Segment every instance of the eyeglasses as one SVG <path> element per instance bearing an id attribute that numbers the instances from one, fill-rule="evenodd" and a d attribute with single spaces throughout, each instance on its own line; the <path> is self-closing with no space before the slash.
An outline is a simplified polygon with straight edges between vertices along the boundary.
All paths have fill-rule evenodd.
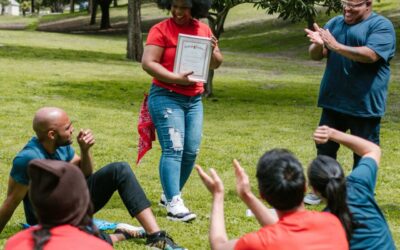
<path id="1" fill-rule="evenodd" d="M 353 9 L 360 7 L 366 3 L 368 1 L 364 1 L 354 4 L 350 3 L 347 1 L 341 1 L 341 6 L 344 8 L 348 8 L 352 10 Z"/>

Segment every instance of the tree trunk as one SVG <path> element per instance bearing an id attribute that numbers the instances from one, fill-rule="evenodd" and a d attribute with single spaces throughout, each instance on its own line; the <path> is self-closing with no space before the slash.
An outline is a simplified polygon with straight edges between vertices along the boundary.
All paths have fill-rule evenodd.
<path id="1" fill-rule="evenodd" d="M 111 28 L 110 22 L 110 18 L 109 11 L 111 0 L 101 0 L 99 4 L 102 12 L 101 21 L 100 29 L 106 29 Z"/>
<path id="2" fill-rule="evenodd" d="M 88 14 L 90 14 L 91 16 L 93 5 L 93 0 L 89 0 L 88 3 Z"/>
<path id="3" fill-rule="evenodd" d="M 90 25 L 94 25 L 96 22 L 96 18 L 98 6 L 99 2 L 98 4 L 98 0 L 92 0 L 92 4 L 91 13 Z"/>
<path id="4" fill-rule="evenodd" d="M 143 53 L 143 44 L 141 28 L 141 0 L 128 0 L 128 30 L 127 53 L 127 58 L 139 62 L 141 62 L 142 57 Z"/>
<path id="5" fill-rule="evenodd" d="M 74 13 L 75 11 L 75 7 L 74 9 L 75 5 L 75 0 L 70 0 L 70 13 Z"/>
<path id="6" fill-rule="evenodd" d="M 5 11 L 5 7 L 2 3 L 1 8 L 1 15 L 4 15 Z"/>
<path id="7" fill-rule="evenodd" d="M 31 12 L 32 14 L 35 13 L 35 0 L 31 0 Z"/>
<path id="8" fill-rule="evenodd" d="M 213 94 L 213 84 L 214 70 L 212 69 L 209 70 L 208 78 L 206 83 L 204 83 L 204 91 L 203 96 L 206 97 L 211 97 Z"/>
<path id="9" fill-rule="evenodd" d="M 224 25 L 225 21 L 230 9 L 231 9 L 231 6 L 227 6 L 227 8 L 226 6 L 222 12 L 218 14 L 215 25 L 216 25 L 215 32 L 214 36 L 215 35 L 218 40 L 219 38 L 224 31 Z"/>
<path id="10" fill-rule="evenodd" d="M 113 7 L 118 7 L 118 0 L 113 0 Z"/>

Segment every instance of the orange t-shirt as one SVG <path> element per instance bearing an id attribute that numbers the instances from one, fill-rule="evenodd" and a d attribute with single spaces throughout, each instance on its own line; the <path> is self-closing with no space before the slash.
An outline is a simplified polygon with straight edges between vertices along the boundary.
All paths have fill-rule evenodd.
<path id="1" fill-rule="evenodd" d="M 98 250 L 109 250 L 113 249 L 112 246 L 107 243 L 101 239 L 82 231 L 74 226 L 68 225 L 63 225 L 50 229 L 50 239 L 44 246 L 43 250 L 72 250 L 70 249 L 79 250 L 95 249 Z M 36 230 L 39 227 L 35 226 L 22 231 L 18 233 L 12 237 L 7 241 L 5 246 L 5 250 L 33 250 L 34 243 L 32 235 L 32 231 Z"/>
<path id="2" fill-rule="evenodd" d="M 146 45 L 155 45 L 164 48 L 163 54 L 160 60 L 160 64 L 170 71 L 173 72 L 175 56 L 179 33 L 190 35 L 206 37 L 212 37 L 212 32 L 207 25 L 195 19 L 192 19 L 190 25 L 180 26 L 175 23 L 171 17 L 153 26 L 150 30 L 147 38 Z M 194 96 L 200 94 L 204 91 L 203 83 L 199 82 L 195 84 L 186 86 L 177 84 L 165 83 L 153 77 L 153 83 L 158 86 L 174 91 L 174 92 L 188 96 Z"/>
<path id="3" fill-rule="evenodd" d="M 280 250 L 328 250 L 347 250 L 349 248 L 344 229 L 337 217 L 327 212 L 301 211 L 288 214 L 283 217 L 275 224 L 266 226 L 255 232 L 247 234 L 238 240 L 235 246 L 234 250 L 253 250 L 257 249 Z"/>

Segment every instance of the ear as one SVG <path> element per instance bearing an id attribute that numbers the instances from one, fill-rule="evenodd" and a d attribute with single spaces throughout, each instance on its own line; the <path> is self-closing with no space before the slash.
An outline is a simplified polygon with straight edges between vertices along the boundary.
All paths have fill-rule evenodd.
<path id="1" fill-rule="evenodd" d="M 47 133 L 47 137 L 52 140 L 54 140 L 56 136 L 56 132 L 53 130 L 49 130 Z"/>

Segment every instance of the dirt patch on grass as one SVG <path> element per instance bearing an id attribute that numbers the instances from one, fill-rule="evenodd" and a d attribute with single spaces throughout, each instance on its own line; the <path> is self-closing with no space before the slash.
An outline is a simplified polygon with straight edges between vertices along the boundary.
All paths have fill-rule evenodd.
<path id="1" fill-rule="evenodd" d="M 0 29 L 5 30 L 22 30 L 26 29 L 27 25 L 28 24 L 18 23 L 8 23 L 6 24 L 0 24 Z"/>

